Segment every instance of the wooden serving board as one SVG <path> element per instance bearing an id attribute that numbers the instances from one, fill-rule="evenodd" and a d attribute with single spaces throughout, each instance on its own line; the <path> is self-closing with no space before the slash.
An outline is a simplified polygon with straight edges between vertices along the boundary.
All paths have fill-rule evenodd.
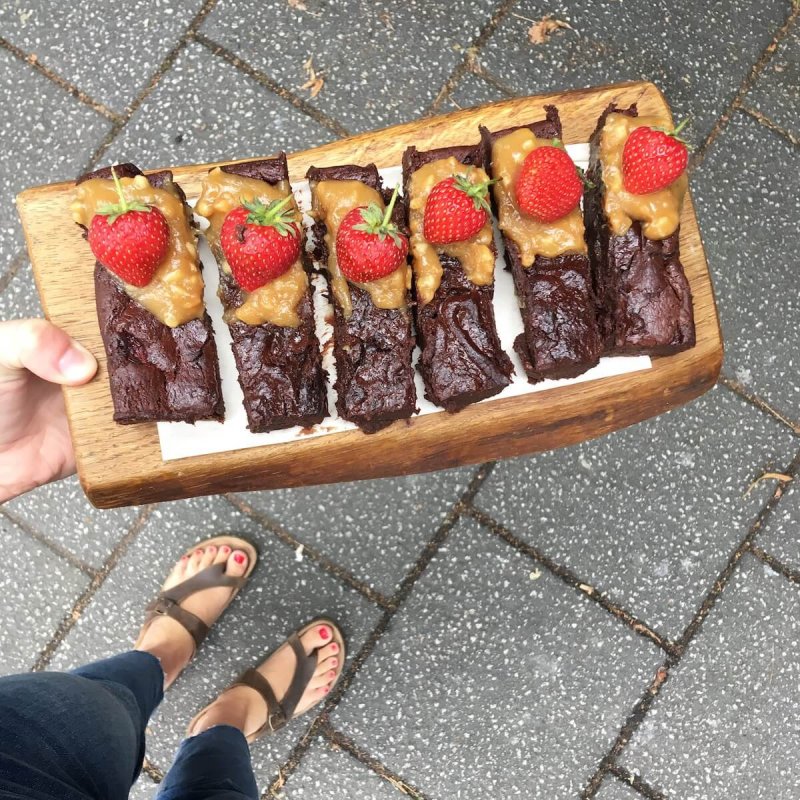
<path id="1" fill-rule="evenodd" d="M 38 287 L 47 317 L 83 343 L 98 357 L 99 375 L 88 385 L 64 390 L 81 482 L 90 500 L 98 507 L 114 507 L 215 493 L 316 484 L 415 473 L 554 449 L 602 435 L 681 405 L 712 388 L 721 367 L 723 349 L 713 291 L 691 197 L 686 199 L 681 220 L 681 255 L 694 297 L 697 346 L 681 354 L 653 359 L 652 369 L 472 406 L 454 416 L 444 413 L 417 417 L 368 436 L 356 430 L 299 441 L 163 462 L 155 423 L 121 426 L 113 422 L 105 354 L 95 313 L 93 273 L 94 259 L 68 211 L 75 184 L 63 183 L 27 189 L 16 198 Z M 560 110 L 566 143 L 587 142 L 600 113 L 612 100 L 624 105 L 637 101 L 641 114 L 671 113 L 659 88 L 644 81 L 514 99 L 367 133 L 292 155 L 288 159 L 291 180 L 302 180 L 309 166 L 375 162 L 380 167 L 396 165 L 410 143 L 422 149 L 478 142 L 478 123 L 495 130 L 542 118 L 542 105 L 555 103 Z M 203 175 L 216 163 L 170 167 L 189 198 L 198 196 Z"/>

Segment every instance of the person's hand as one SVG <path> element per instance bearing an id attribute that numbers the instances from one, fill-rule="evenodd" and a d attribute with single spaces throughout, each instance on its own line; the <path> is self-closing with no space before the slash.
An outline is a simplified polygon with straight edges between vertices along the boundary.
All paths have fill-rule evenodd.
<path id="1" fill-rule="evenodd" d="M 42 319 L 0 321 L 0 503 L 47 482 L 73 474 L 75 470 L 75 459 L 59 384 L 78 385 L 85 383 L 93 377 L 97 368 L 95 358 L 82 346 L 57 327 Z"/>

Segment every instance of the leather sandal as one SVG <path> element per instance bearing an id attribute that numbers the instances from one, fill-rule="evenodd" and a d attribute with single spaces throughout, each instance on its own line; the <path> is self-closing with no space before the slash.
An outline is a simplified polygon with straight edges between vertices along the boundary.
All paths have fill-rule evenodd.
<path id="1" fill-rule="evenodd" d="M 197 616 L 183 608 L 180 604 L 192 595 L 210 588 L 228 587 L 232 589 L 230 597 L 217 618 L 228 608 L 252 574 L 258 559 L 258 552 L 252 544 L 240 538 L 227 535 L 221 535 L 201 541 L 190 548 L 182 555 L 189 557 L 197 550 L 213 545 L 218 548 L 227 546 L 234 550 L 241 550 L 247 554 L 248 564 L 246 571 L 242 576 L 237 577 L 224 574 L 225 563 L 215 564 L 199 572 L 190 578 L 166 590 L 162 590 L 146 608 L 146 617 L 139 637 L 133 648 L 138 648 L 152 622 L 159 617 L 167 616 L 179 623 L 190 635 L 193 641 L 192 659 L 210 631 L 210 626 Z M 174 683 L 174 679 L 165 685 L 166 689 Z"/>
<path id="2" fill-rule="evenodd" d="M 318 663 L 318 650 L 334 641 L 340 646 L 337 655 L 339 665 L 337 675 L 331 683 L 337 682 L 341 674 L 346 655 L 344 639 L 338 626 L 327 618 L 317 618 L 289 636 L 287 640 L 265 658 L 262 665 L 285 647 L 291 647 L 295 655 L 295 668 L 289 687 L 280 701 L 267 678 L 256 669 L 250 668 L 241 673 L 217 698 L 221 697 L 225 692 L 239 686 L 246 686 L 258 692 L 266 703 L 267 711 L 267 721 L 254 732 L 244 734 L 249 744 L 265 735 L 275 733 L 301 714 L 294 712 L 317 669 Z M 316 648 L 307 655 L 300 639 L 308 630 L 323 625 L 332 630 L 332 639 L 320 648 Z M 187 728 L 187 736 L 192 736 L 197 725 L 213 703 L 208 705 L 194 717 Z"/>

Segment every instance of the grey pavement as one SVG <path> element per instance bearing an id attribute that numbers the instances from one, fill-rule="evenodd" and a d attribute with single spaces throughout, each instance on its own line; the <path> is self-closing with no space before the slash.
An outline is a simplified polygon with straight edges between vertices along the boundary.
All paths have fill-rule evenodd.
<path id="1" fill-rule="evenodd" d="M 342 135 L 518 95 L 624 79 L 651 78 L 663 89 L 677 116 L 692 115 L 695 152 L 691 184 L 716 291 L 726 346 L 722 384 L 690 406 L 580 446 L 485 466 L 333 486 L 251 493 L 111 511 L 91 508 L 74 477 L 0 506 L 0 543 L 7 555 L 0 585 L 0 667 L 4 672 L 67 668 L 129 648 L 148 600 L 181 550 L 215 531 L 234 530 L 256 542 L 262 559 L 253 577 L 149 725 L 148 766 L 130 794 L 136 800 L 153 796 L 190 717 L 242 668 L 258 660 L 290 631 L 319 612 L 339 618 L 350 643 L 345 680 L 321 709 L 253 747 L 254 765 L 264 797 L 453 800 L 482 797 L 623 800 L 794 800 L 800 795 L 798 646 L 800 611 L 800 405 L 797 268 L 800 184 L 799 7 L 788 0 L 697 3 L 565 0 L 552 7 L 522 0 L 371 2 L 364 0 L 138 0 L 127 4 L 0 0 L 0 319 L 41 314 L 12 197 L 28 185 L 72 177 L 90 165 L 126 158 L 147 168 L 313 147 Z M 531 44 L 527 29 L 548 14 L 568 24 L 542 44 Z M 325 82 L 316 98 L 304 87 L 309 57 Z"/>

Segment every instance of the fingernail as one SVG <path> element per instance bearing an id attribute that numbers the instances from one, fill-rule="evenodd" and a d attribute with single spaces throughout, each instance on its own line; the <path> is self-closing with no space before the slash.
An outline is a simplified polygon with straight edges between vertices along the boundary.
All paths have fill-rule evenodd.
<path id="1" fill-rule="evenodd" d="M 324 640 L 329 638 L 330 634 L 329 630 L 325 627 L 321 627 L 319 630 L 319 634 L 322 639 Z"/>
<path id="2" fill-rule="evenodd" d="M 87 379 L 93 372 L 95 368 L 94 359 L 87 349 L 78 343 L 73 341 L 58 362 L 57 367 L 62 376 L 71 381 Z"/>
<path id="3" fill-rule="evenodd" d="M 245 563 L 245 558 L 244 554 L 238 553 L 234 556 L 234 560 L 237 564 L 241 565 Z"/>

